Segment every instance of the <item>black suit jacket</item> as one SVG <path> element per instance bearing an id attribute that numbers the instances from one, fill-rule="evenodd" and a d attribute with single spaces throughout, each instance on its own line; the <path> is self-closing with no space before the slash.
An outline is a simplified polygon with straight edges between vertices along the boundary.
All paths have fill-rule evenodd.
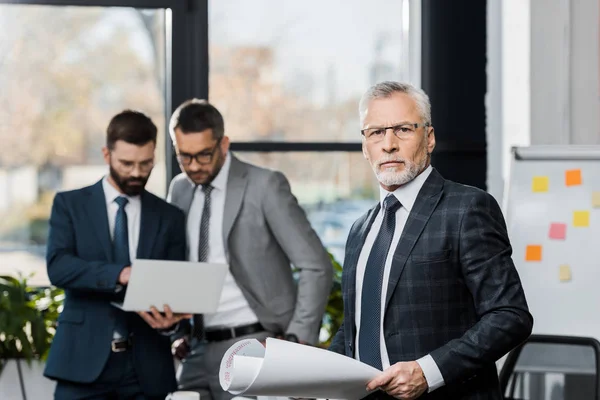
<path id="1" fill-rule="evenodd" d="M 58 328 L 51 347 L 44 375 L 50 378 L 88 384 L 98 378 L 110 354 L 116 313 L 124 313 L 109 303 L 119 299 L 115 291 L 119 274 L 124 265 L 114 264 L 104 191 L 100 180 L 96 185 L 73 191 L 60 193 L 55 197 L 51 214 L 47 254 L 47 271 L 52 284 L 65 290 L 64 309 L 58 318 Z M 186 238 L 183 212 L 148 192 L 143 192 L 141 199 L 141 221 L 137 257 L 147 259 L 185 260 Z M 133 359 L 139 383 L 147 396 L 164 396 L 177 389 L 173 360 L 170 350 L 170 339 L 151 328 L 137 313 L 127 313 L 130 330 L 133 334 Z"/>
<path id="2" fill-rule="evenodd" d="M 391 365 L 400 361 L 413 361 L 430 353 L 444 377 L 445 386 L 423 396 L 429 399 L 501 399 L 495 361 L 521 343 L 530 335 L 533 323 L 518 274 L 511 258 L 511 248 L 503 216 L 497 203 L 492 196 L 481 190 L 446 180 L 434 169 L 424 184 L 411 211 L 394 254 L 388 287 L 384 317 L 384 337 Z M 342 285 L 344 304 L 344 321 L 332 343 L 331 350 L 353 357 L 356 331 L 355 320 L 355 290 L 357 261 L 372 223 L 379 210 L 379 204 L 355 222 L 350 232 L 346 248 Z"/>

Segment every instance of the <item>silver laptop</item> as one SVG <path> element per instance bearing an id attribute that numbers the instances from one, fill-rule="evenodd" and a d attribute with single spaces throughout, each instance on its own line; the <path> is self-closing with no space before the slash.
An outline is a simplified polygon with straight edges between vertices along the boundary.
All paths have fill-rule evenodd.
<path id="1" fill-rule="evenodd" d="M 163 305 L 169 305 L 174 313 L 188 313 L 199 314 L 216 312 L 228 268 L 227 264 L 175 261 L 137 259 L 133 263 L 129 282 L 123 303 L 112 303 L 113 305 L 126 311 L 149 311 L 151 306 L 155 306 L 159 311 L 163 312 Z"/>

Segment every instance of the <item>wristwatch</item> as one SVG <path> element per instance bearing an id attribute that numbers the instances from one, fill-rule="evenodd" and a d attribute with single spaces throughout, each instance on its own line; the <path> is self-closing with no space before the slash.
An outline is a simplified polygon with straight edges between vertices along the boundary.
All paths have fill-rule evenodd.
<path id="1" fill-rule="evenodd" d="M 299 343 L 299 339 L 298 339 L 297 335 L 296 335 L 292 333 L 287 333 L 286 335 L 285 333 L 284 339 L 287 341 L 298 343 Z"/>

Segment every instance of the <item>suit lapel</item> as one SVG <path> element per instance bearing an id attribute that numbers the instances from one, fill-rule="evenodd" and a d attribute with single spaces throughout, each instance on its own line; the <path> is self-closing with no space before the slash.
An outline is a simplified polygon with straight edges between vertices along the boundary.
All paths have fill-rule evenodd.
<path id="1" fill-rule="evenodd" d="M 154 197 L 144 190 L 141 197 L 141 207 L 139 240 L 136 254 L 139 259 L 147 259 L 151 258 L 151 252 L 157 236 L 160 225 L 160 215 L 157 211 L 158 206 L 155 202 Z"/>
<path id="2" fill-rule="evenodd" d="M 232 157 L 229 174 L 227 181 L 226 194 L 223 221 L 223 239 L 224 243 L 228 243 L 228 238 L 234 223 L 240 211 L 247 183 L 246 174 L 247 176 L 247 171 L 243 164 L 230 152 L 228 156 Z"/>
<path id="3" fill-rule="evenodd" d="M 356 295 L 356 279 L 357 265 L 360 254 L 369 231 L 380 209 L 380 203 L 376 203 L 378 204 L 374 207 L 365 215 L 364 220 L 359 223 L 360 228 L 356 235 L 352 237 L 348 244 L 348 248 L 351 249 L 347 259 L 344 262 L 344 269 L 348 271 L 345 275 L 346 279 L 345 285 L 348 289 L 348 293 L 351 293 L 348 304 L 350 317 L 354 322 Z"/>
<path id="4" fill-rule="evenodd" d="M 107 206 L 106 205 L 106 199 L 101 180 L 91 187 L 89 193 L 90 199 L 87 203 L 87 211 L 89 219 L 106 256 L 107 260 L 112 262 L 113 256 L 111 238 L 109 230 Z"/>
<path id="5" fill-rule="evenodd" d="M 195 186 L 186 180 L 185 184 L 183 188 L 180 196 L 177 200 L 176 205 L 184 211 L 186 218 L 189 213 L 195 192 L 196 192 L 196 186 Z"/>
<path id="6" fill-rule="evenodd" d="M 394 254 L 394 259 L 390 273 L 386 297 L 385 308 L 386 309 L 404 269 L 408 258 L 412 250 L 441 198 L 444 181 L 440 174 L 434 169 L 426 180 L 408 217 L 397 247 Z"/>

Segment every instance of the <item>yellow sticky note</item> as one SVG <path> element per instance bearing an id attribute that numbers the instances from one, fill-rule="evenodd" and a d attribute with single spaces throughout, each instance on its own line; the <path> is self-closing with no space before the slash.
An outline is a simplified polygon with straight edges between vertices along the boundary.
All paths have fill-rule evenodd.
<path id="1" fill-rule="evenodd" d="M 592 206 L 595 208 L 600 208 L 600 192 L 597 191 L 592 193 Z"/>
<path id="2" fill-rule="evenodd" d="M 582 183 L 582 179 L 581 170 L 579 169 L 575 169 L 573 170 L 567 170 L 565 173 L 565 182 L 566 186 L 570 186 L 581 185 Z"/>
<path id="3" fill-rule="evenodd" d="M 559 270 L 559 280 L 562 282 L 566 282 L 571 280 L 571 271 L 569 266 L 567 265 L 560 265 Z"/>
<path id="4" fill-rule="evenodd" d="M 590 212 L 588 211 L 574 211 L 573 214 L 573 225 L 576 227 L 589 227 L 590 221 Z"/>
<path id="5" fill-rule="evenodd" d="M 532 182 L 532 191 L 535 192 L 547 192 L 549 187 L 549 178 L 546 176 L 534 176 Z"/>
<path id="6" fill-rule="evenodd" d="M 542 257 L 542 246 L 540 245 L 528 245 L 526 248 L 526 253 L 525 257 L 526 261 L 541 261 Z"/>

